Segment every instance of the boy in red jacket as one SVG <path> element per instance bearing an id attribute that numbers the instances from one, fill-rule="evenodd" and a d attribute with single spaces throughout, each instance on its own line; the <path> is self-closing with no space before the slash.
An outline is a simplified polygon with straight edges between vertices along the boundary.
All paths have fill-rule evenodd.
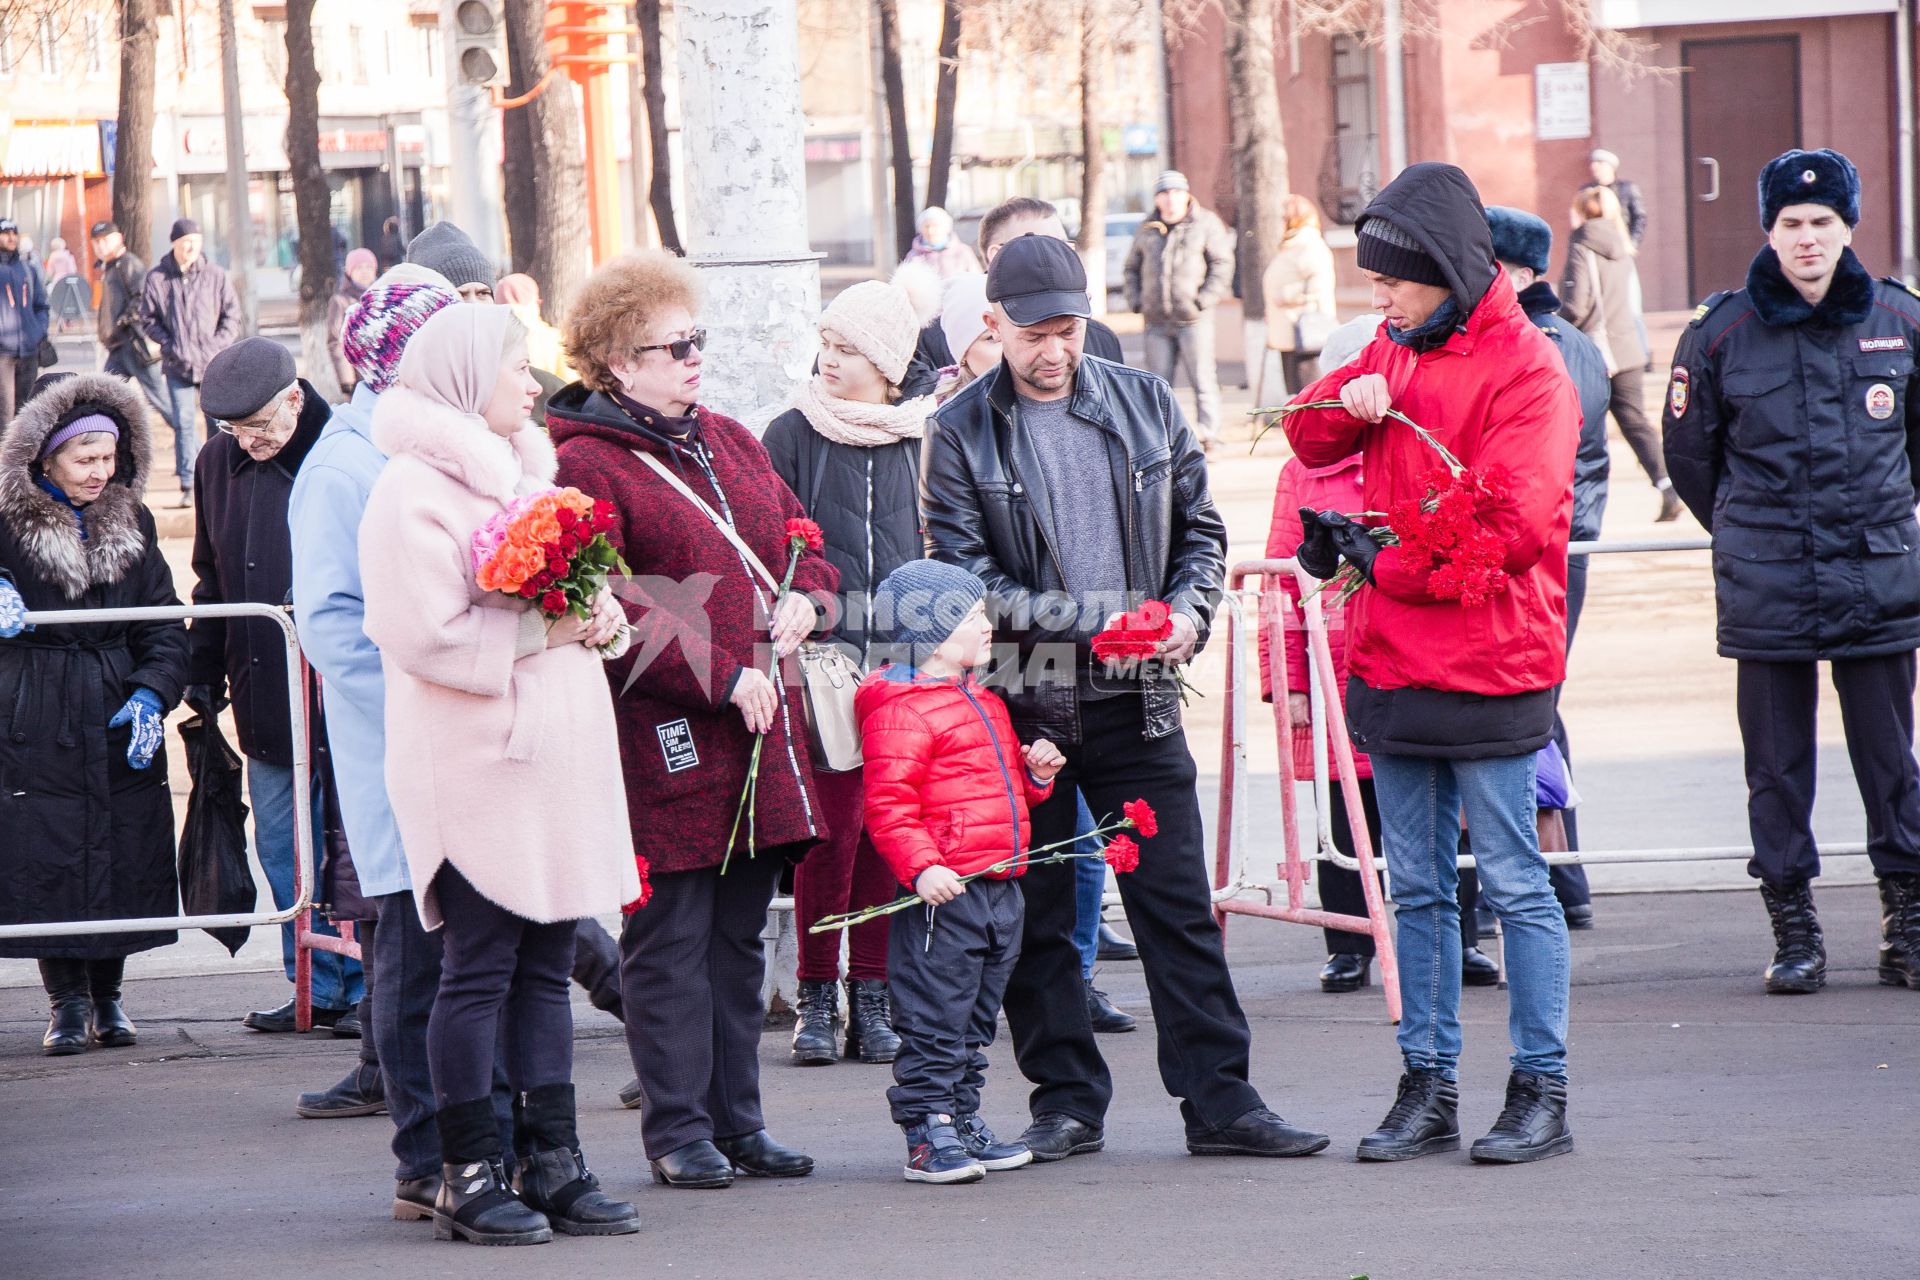
<path id="1" fill-rule="evenodd" d="M 873 601 L 874 629 L 890 638 L 897 660 L 868 677 L 855 697 L 865 756 L 865 823 L 873 845 L 901 882 L 919 895 L 926 908 L 901 912 L 890 932 L 888 966 L 893 1026 L 902 1039 L 888 1096 L 893 1118 L 906 1132 L 906 1180 L 933 1183 L 974 1182 L 995 1171 L 1021 1167 L 1033 1158 L 1026 1145 L 999 1141 L 978 1115 L 986 1058 L 1009 976 L 1019 955 L 1024 899 L 1012 880 L 1020 869 L 996 870 L 966 885 L 960 879 L 1024 856 L 1029 842 L 1029 807 L 1046 799 L 1065 756 L 1045 739 L 1020 748 L 1005 703 L 973 678 L 991 657 L 992 630 L 985 613 L 985 587 L 974 574 L 926 559 L 903 564 L 880 584 Z"/>

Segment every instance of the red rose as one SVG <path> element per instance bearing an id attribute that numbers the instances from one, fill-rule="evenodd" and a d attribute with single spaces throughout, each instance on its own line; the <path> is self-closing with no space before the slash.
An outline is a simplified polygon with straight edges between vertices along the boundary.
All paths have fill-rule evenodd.
<path id="1" fill-rule="evenodd" d="M 547 572 L 556 579 L 562 578 L 567 574 L 569 567 L 567 560 L 559 556 L 554 556 L 547 561 Z"/>
<path id="2" fill-rule="evenodd" d="M 554 512 L 556 521 L 563 530 L 572 530 L 580 520 L 578 515 L 571 507 L 561 506 Z"/>
<path id="3" fill-rule="evenodd" d="M 1123 834 L 1114 837 L 1107 845 L 1104 854 L 1105 862 L 1117 873 L 1126 873 L 1137 869 L 1140 859 L 1138 844 L 1129 837 Z"/>
<path id="4" fill-rule="evenodd" d="M 519 595 L 524 598 L 531 599 L 538 595 L 539 589 L 533 580 L 529 580 L 520 587 Z"/>
<path id="5" fill-rule="evenodd" d="M 789 540 L 800 540 L 809 550 L 818 551 L 823 548 L 824 542 L 822 530 L 816 522 L 803 518 L 791 518 L 786 523 L 786 535 Z"/>
<path id="6" fill-rule="evenodd" d="M 570 532 L 560 538 L 557 545 L 561 555 L 570 558 L 579 550 L 580 543 L 578 538 Z"/>
<path id="7" fill-rule="evenodd" d="M 541 597 L 541 607 L 547 614 L 557 617 L 562 615 L 566 612 L 568 605 L 567 598 L 564 593 L 556 590 L 550 590 Z"/>
<path id="8" fill-rule="evenodd" d="M 1156 814 L 1143 798 L 1124 803 L 1123 810 L 1125 818 L 1130 821 L 1143 838 L 1153 838 L 1158 830 Z"/>

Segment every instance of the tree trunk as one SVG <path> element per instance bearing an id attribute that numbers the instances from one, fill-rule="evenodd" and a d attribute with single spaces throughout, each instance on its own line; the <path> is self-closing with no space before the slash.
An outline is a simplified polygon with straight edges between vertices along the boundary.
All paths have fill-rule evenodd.
<path id="1" fill-rule="evenodd" d="M 898 0 L 876 0 L 880 18 L 882 42 L 882 78 L 887 101 L 889 130 L 894 181 L 894 215 L 897 258 L 903 258 L 912 248 L 917 217 L 911 148 L 901 57 L 901 41 Z"/>
<path id="2" fill-rule="evenodd" d="M 948 199 L 948 188 L 952 157 L 961 45 L 963 12 L 960 0 L 943 0 L 942 25 L 938 49 L 938 64 L 927 192 L 927 205 L 945 207 Z"/>
<path id="3" fill-rule="evenodd" d="M 1109 0 L 1083 0 L 1080 52 L 1080 92 L 1082 147 L 1081 219 L 1078 245 L 1086 270 L 1096 313 L 1104 313 L 1106 292 L 1104 215 L 1107 201 L 1103 118 L 1105 67 L 1109 46 Z"/>
<path id="4" fill-rule="evenodd" d="M 121 0 L 120 25 L 121 51 L 118 116 L 112 189 L 112 215 L 130 250 L 146 262 L 152 251 L 151 204 L 155 110 L 155 68 L 158 32 L 158 0 Z"/>
<path id="5" fill-rule="evenodd" d="M 522 258 L 521 236 L 515 228 L 513 256 L 514 267 L 532 276 L 540 284 L 543 318 L 558 325 L 574 291 L 584 277 L 591 253 L 580 115 L 571 80 L 557 73 L 542 94 L 523 106 L 507 111 L 507 119 L 522 115 L 527 132 L 532 216 L 528 253 Z M 533 86 L 551 65 L 544 34 L 546 6 L 542 0 L 507 0 L 505 7 L 509 65 L 515 85 Z M 512 170 L 508 170 L 508 191 L 513 189 Z"/>
<path id="6" fill-rule="evenodd" d="M 1284 233 L 1283 200 L 1289 189 L 1287 155 L 1281 121 L 1275 62 L 1276 0 L 1223 0 L 1226 17 L 1226 52 L 1238 242 L 1237 263 L 1245 318 L 1264 318 L 1263 273 Z"/>
<path id="7" fill-rule="evenodd" d="M 638 0 L 635 7 L 639 38 L 648 129 L 650 180 L 650 205 L 662 247 L 673 253 L 684 252 L 678 232 L 672 200 L 672 172 L 665 104 L 665 86 L 663 65 L 661 9 L 660 0 Z"/>
<path id="8" fill-rule="evenodd" d="M 319 76 L 315 59 L 312 18 L 316 0 L 288 0 L 286 7 L 286 96 L 289 110 L 285 146 L 295 198 L 300 264 L 299 322 L 302 362 L 308 382 L 327 400 L 337 400 L 341 393 L 326 346 L 329 303 L 338 287 L 331 230 L 329 189 L 319 150 L 318 123 Z"/>
<path id="9" fill-rule="evenodd" d="M 525 107 L 501 111 L 502 165 L 502 193 L 507 231 L 509 265 L 513 271 L 533 274 L 533 252 L 536 239 L 535 191 L 537 167 L 530 111 Z M 510 12 L 503 18 L 508 31 L 507 44 L 508 82 L 504 93 L 516 97 L 528 91 L 538 76 L 529 78 L 516 41 L 512 35 L 514 20 Z M 567 88 L 564 78 L 559 88 Z"/>

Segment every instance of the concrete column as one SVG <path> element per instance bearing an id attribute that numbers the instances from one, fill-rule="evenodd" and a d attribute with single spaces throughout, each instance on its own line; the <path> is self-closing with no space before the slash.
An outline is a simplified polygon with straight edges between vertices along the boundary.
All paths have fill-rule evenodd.
<path id="1" fill-rule="evenodd" d="M 704 276 L 708 297 L 700 320 L 710 332 L 702 402 L 758 431 L 781 409 L 794 386 L 808 375 L 818 346 L 815 328 L 820 308 L 819 257 L 809 248 L 796 12 L 791 0 L 681 0 L 675 9 L 685 180 L 685 241 L 689 260 Z"/>

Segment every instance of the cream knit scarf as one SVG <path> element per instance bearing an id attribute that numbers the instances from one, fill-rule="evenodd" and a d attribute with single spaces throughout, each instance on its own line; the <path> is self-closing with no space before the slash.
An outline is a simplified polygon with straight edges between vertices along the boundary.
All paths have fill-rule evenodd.
<path id="1" fill-rule="evenodd" d="M 889 405 L 854 401 L 831 396 L 821 392 L 817 378 L 810 378 L 795 391 L 793 407 L 801 411 L 813 428 L 831 442 L 857 447 L 871 448 L 923 437 L 927 418 L 936 406 L 933 398 L 928 396 Z"/>

